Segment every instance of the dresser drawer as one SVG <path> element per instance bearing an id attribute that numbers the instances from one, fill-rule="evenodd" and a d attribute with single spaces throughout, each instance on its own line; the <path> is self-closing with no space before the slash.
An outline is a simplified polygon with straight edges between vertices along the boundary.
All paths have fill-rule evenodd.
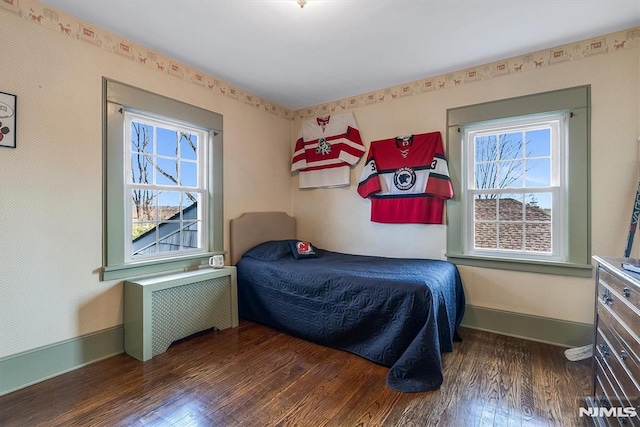
<path id="1" fill-rule="evenodd" d="M 617 353 L 624 364 L 631 373 L 635 380 L 640 383 L 640 338 L 637 337 L 634 332 L 629 329 L 629 325 L 623 324 L 618 321 L 608 307 L 599 303 L 598 312 L 599 319 L 598 323 L 607 338 L 613 346 L 613 351 Z"/>
<path id="2" fill-rule="evenodd" d="M 630 374 L 617 354 L 612 350 L 613 345 L 605 336 L 602 325 L 599 325 L 596 340 L 596 351 L 595 356 L 597 362 L 607 374 L 610 379 L 612 384 L 616 389 L 616 394 L 619 399 L 625 399 L 628 403 L 637 398 L 639 387 L 635 380 Z"/>
<path id="3" fill-rule="evenodd" d="M 598 308 L 600 310 L 604 304 L 608 309 L 618 317 L 625 324 L 632 329 L 637 331 L 640 315 L 640 309 L 632 306 L 619 294 L 615 291 L 606 283 L 600 280 L 598 288 L 598 299 L 599 303 Z"/>
<path id="4" fill-rule="evenodd" d="M 640 290 L 636 287 L 619 279 L 604 268 L 599 269 L 599 281 L 605 283 L 614 291 L 619 295 L 619 298 L 624 299 L 637 308 L 640 309 Z"/>

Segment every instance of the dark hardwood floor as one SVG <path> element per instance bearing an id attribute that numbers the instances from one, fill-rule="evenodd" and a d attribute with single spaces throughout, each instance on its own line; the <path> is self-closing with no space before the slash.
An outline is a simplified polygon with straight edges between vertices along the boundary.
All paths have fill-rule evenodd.
<path id="1" fill-rule="evenodd" d="M 246 321 L 242 321 L 238 328 L 202 333 L 173 344 L 167 352 L 142 363 L 125 354 L 116 356 L 0 397 L 0 426 L 286 426 L 537 426 L 563 426 L 582 425 L 578 417 L 578 399 L 590 391 L 590 361 L 570 362 L 564 359 L 563 348 L 467 329 L 460 330 L 464 341 L 456 343 L 454 353 L 443 354 L 444 384 L 438 391 L 410 394 L 391 391 L 384 383 L 388 369 L 351 354 L 313 344 Z"/>

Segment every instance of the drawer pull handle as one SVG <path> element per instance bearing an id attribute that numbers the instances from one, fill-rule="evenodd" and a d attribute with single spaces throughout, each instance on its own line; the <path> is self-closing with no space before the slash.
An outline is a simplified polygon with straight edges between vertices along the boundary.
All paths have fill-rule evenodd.
<path id="1" fill-rule="evenodd" d="M 600 349 L 602 354 L 604 358 L 606 358 L 610 356 L 609 349 L 608 345 L 605 343 L 601 343 L 600 345 Z"/>
<path id="2" fill-rule="evenodd" d="M 628 287 L 624 287 L 623 290 L 623 294 L 625 298 L 630 298 L 631 293 L 629 288 Z"/>
<path id="3" fill-rule="evenodd" d="M 611 294 L 609 290 L 606 290 L 606 291 L 602 293 L 602 300 L 603 304 L 611 305 L 613 302 L 613 298 L 612 300 Z"/>
<path id="4" fill-rule="evenodd" d="M 620 358 L 625 362 L 629 355 L 628 354 L 625 350 L 621 350 L 619 353 Z"/>

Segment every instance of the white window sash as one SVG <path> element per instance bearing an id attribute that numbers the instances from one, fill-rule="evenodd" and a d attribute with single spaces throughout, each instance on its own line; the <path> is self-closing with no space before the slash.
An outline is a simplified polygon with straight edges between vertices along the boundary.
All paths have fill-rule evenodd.
<path id="1" fill-rule="evenodd" d="M 566 112 L 554 112 L 550 113 L 471 124 L 464 127 L 462 140 L 464 165 L 462 172 L 462 197 L 464 201 L 463 218 L 463 250 L 465 254 L 497 258 L 551 261 L 564 261 L 566 257 L 566 228 L 568 224 L 565 216 L 566 190 L 566 180 L 564 171 L 566 167 Z M 535 194 L 538 193 L 551 193 L 551 229 L 552 249 L 551 253 L 546 253 L 531 251 L 475 248 L 475 217 L 474 202 L 475 196 L 483 194 Z M 475 188 L 475 137 L 536 130 L 550 127 L 551 144 L 550 149 L 550 158 L 550 185 L 539 187 L 524 187 L 526 175 L 522 177 L 522 186 L 497 188 Z M 534 158 L 524 156 L 526 144 L 524 140 L 522 157 L 513 160 L 530 160 Z M 522 223 L 535 223 L 535 221 L 527 221 L 525 216 Z M 496 219 L 497 223 L 509 223 L 507 221 Z"/>

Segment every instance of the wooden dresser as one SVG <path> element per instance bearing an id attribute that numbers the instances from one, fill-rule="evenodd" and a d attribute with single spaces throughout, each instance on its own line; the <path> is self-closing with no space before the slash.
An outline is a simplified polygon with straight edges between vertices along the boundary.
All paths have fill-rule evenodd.
<path id="1" fill-rule="evenodd" d="M 593 260 L 597 263 L 596 278 L 596 292 L 593 360 L 594 378 L 592 405 L 602 408 L 594 420 L 599 425 L 640 425 L 640 276 L 622 269 L 623 263 L 640 266 L 640 260 L 625 258 L 608 258 L 594 256 Z"/>

